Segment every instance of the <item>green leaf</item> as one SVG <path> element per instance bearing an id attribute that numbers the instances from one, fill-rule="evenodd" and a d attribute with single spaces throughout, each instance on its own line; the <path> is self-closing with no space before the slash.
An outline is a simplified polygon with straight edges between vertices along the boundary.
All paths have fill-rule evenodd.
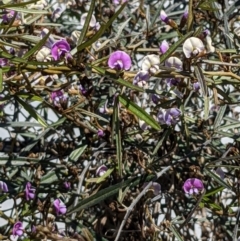
<path id="1" fill-rule="evenodd" d="M 40 185 L 41 184 L 50 184 L 59 180 L 58 176 L 56 174 L 56 170 L 54 171 L 50 171 L 45 175 L 41 177 Z"/>
<path id="2" fill-rule="evenodd" d="M 35 111 L 33 107 L 28 104 L 20 99 L 18 96 L 15 96 L 15 98 L 23 107 L 30 115 L 32 117 L 41 125 L 44 127 L 47 127 L 48 126 L 44 119 Z"/>
<path id="3" fill-rule="evenodd" d="M 170 224 L 169 228 L 177 239 L 180 241 L 184 241 L 180 234 L 174 226 L 173 224 Z"/>
<path id="4" fill-rule="evenodd" d="M 149 26 L 150 31 L 154 26 L 157 19 L 159 18 L 160 14 L 161 11 L 164 3 L 164 1 L 161 1 L 161 3 L 159 3 L 159 5 L 156 10 Z"/>
<path id="5" fill-rule="evenodd" d="M 83 153 L 87 147 L 87 145 L 83 145 L 85 146 L 82 146 L 78 148 L 71 152 L 70 157 L 69 155 L 69 160 L 72 161 L 76 162 Z"/>
<path id="6" fill-rule="evenodd" d="M 205 78 L 201 69 L 199 66 L 194 66 L 194 70 L 196 77 L 199 82 L 203 96 L 208 96 L 208 91 L 206 83 Z"/>
<path id="7" fill-rule="evenodd" d="M 144 110 L 136 104 L 128 99 L 128 98 L 122 95 L 118 96 L 120 103 L 135 115 L 142 120 L 147 124 L 156 130 L 160 130 L 161 128 L 160 126 L 155 119 Z"/>
<path id="8" fill-rule="evenodd" d="M 117 83 L 117 84 L 121 84 L 119 85 L 125 86 L 131 89 L 131 90 L 135 90 L 140 92 L 144 92 L 144 89 L 132 84 L 127 81 L 124 80 L 120 78 L 116 80 L 113 81 Z"/>
<path id="9" fill-rule="evenodd" d="M 48 14 L 49 12 L 45 10 L 28 9 L 27 8 L 15 7 L 8 7 L 8 9 L 13 10 L 19 12 L 25 13 L 36 14 L 42 15 L 44 14 Z"/>
<path id="10" fill-rule="evenodd" d="M 201 69 L 198 65 L 196 66 L 194 66 L 194 71 L 197 79 L 200 85 L 204 98 L 204 119 L 207 120 L 209 115 L 209 104 L 210 100 L 208 96 L 208 92 L 207 85 L 205 79 L 205 78 Z"/>
<path id="11" fill-rule="evenodd" d="M 114 74 L 113 74 L 102 68 L 101 67 L 92 65 L 93 70 L 94 69 L 100 74 L 105 76 L 109 76 L 109 78 L 110 78 L 115 82 L 120 85 L 125 86 L 133 90 L 139 91 L 140 92 L 144 92 L 144 89 L 132 84 L 132 83 L 129 82 L 125 80 L 120 78 L 116 79 L 118 77 Z"/>
<path id="12" fill-rule="evenodd" d="M 123 182 L 113 185 L 110 186 L 97 192 L 97 193 L 91 196 L 80 201 L 77 206 L 70 208 L 67 214 L 68 215 L 82 210 L 93 206 L 103 201 L 109 197 L 110 197 L 118 193 L 120 188 L 121 189 L 122 189 L 128 186 L 130 186 L 134 187 L 140 184 L 141 182 L 142 184 L 150 181 L 156 176 L 151 174 L 150 175 L 129 179 Z"/>
<path id="13" fill-rule="evenodd" d="M 165 54 L 160 57 L 160 62 L 163 63 L 166 59 L 172 55 L 172 54 L 184 41 L 191 36 L 192 36 L 193 32 L 194 31 L 192 31 L 188 33 L 179 39 L 176 43 L 171 46 Z"/>
<path id="14" fill-rule="evenodd" d="M 81 31 L 81 34 L 78 40 L 77 45 L 77 46 L 81 45 L 85 37 L 89 27 L 89 24 L 91 20 L 94 10 L 95 6 L 95 0 L 91 0 L 90 8 L 88 9 L 88 13 L 86 18 L 85 21 L 84 25 Z"/>
<path id="15" fill-rule="evenodd" d="M 220 125 L 222 120 L 223 120 L 223 117 L 225 113 L 227 106 L 228 105 L 224 105 L 219 108 L 219 109 L 213 125 L 214 126 L 214 130 L 215 129 Z"/>
<path id="16" fill-rule="evenodd" d="M 17 92 L 17 95 L 18 97 L 33 101 L 36 101 L 43 102 L 43 100 L 40 96 L 29 94 L 19 92 L 18 94 Z"/>
<path id="17" fill-rule="evenodd" d="M 34 0 L 30 1 L 21 3 L 17 3 L 16 0 L 14 4 L 8 4 L 0 5 L 0 9 L 5 9 L 13 7 L 19 7 L 26 6 L 26 5 L 35 3 L 40 0 Z"/>
<path id="18" fill-rule="evenodd" d="M 217 187 L 212 189 L 207 192 L 206 193 L 204 196 L 205 197 L 211 196 L 217 193 L 222 191 L 224 188 L 223 186 L 219 186 L 221 187 Z"/>
<path id="19" fill-rule="evenodd" d="M 163 141 L 166 140 L 171 133 L 172 130 L 169 128 L 168 129 L 163 132 L 165 133 L 163 133 L 161 138 L 154 149 L 154 150 L 152 154 L 154 156 L 155 156 L 159 149 L 162 145 Z"/>
<path id="20" fill-rule="evenodd" d="M 212 178 L 218 183 L 225 188 L 230 189 L 228 190 L 232 190 L 232 187 L 230 186 L 223 180 L 217 175 L 210 170 L 206 167 L 205 169 L 204 167 L 204 169 L 208 175 Z"/>
<path id="21" fill-rule="evenodd" d="M 121 129 L 119 121 L 119 96 L 116 97 L 118 98 L 115 98 L 113 110 L 113 120 L 112 129 L 114 130 L 116 143 L 117 158 L 118 164 L 118 170 L 120 178 L 122 177 L 122 142 L 121 133 Z"/>
<path id="22" fill-rule="evenodd" d="M 97 183 L 97 184 L 102 182 L 106 180 L 110 175 L 113 171 L 115 169 L 111 168 L 113 169 L 108 169 L 104 175 L 100 177 L 96 178 L 90 178 L 85 181 L 87 182 L 93 183 Z"/>

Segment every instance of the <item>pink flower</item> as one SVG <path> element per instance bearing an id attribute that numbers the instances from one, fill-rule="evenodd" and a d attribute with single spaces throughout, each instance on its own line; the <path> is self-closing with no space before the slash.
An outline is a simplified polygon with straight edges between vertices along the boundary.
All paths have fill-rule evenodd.
<path id="1" fill-rule="evenodd" d="M 128 0 L 113 0 L 113 4 L 118 5 L 126 2 Z"/>
<path id="2" fill-rule="evenodd" d="M 180 114 L 181 116 L 181 111 L 177 108 L 169 108 L 171 109 L 163 110 L 163 109 L 159 111 L 157 118 L 160 123 L 165 124 L 171 126 L 169 125 L 173 125 L 177 123 L 179 119 Z"/>
<path id="3" fill-rule="evenodd" d="M 164 10 L 161 10 L 160 14 L 160 18 L 164 23 L 169 24 L 169 20 L 168 16 Z"/>
<path id="4" fill-rule="evenodd" d="M 35 195 L 35 193 L 36 189 L 32 187 L 31 188 L 31 183 L 29 182 L 27 182 L 25 189 L 25 196 L 27 201 L 30 201 L 28 200 L 34 199 Z"/>
<path id="5" fill-rule="evenodd" d="M 160 48 L 160 53 L 162 54 L 166 53 L 169 48 L 169 45 L 167 41 L 165 40 L 161 43 Z"/>
<path id="6" fill-rule="evenodd" d="M 12 19 L 15 13 L 15 12 L 16 11 L 12 10 L 7 9 L 5 14 L 2 16 L 3 22 L 4 23 L 9 23 Z"/>
<path id="7" fill-rule="evenodd" d="M 110 56 L 108 60 L 108 66 L 113 69 L 120 70 L 128 70 L 130 69 L 132 64 L 131 59 L 129 55 L 123 51 L 114 51 Z"/>
<path id="8" fill-rule="evenodd" d="M 184 183 L 183 188 L 184 192 L 191 195 L 195 194 L 199 194 L 199 192 L 201 192 L 204 188 L 203 182 L 199 179 L 195 178 L 191 178 L 187 179 Z"/>
<path id="9" fill-rule="evenodd" d="M 7 192 L 8 192 L 8 187 L 6 183 L 2 181 L 0 181 L 0 191 Z"/>
<path id="10" fill-rule="evenodd" d="M 23 230 L 24 230 L 22 222 L 19 221 L 15 223 L 13 227 L 12 234 L 15 236 L 22 236 L 23 234 Z"/>
<path id="11" fill-rule="evenodd" d="M 65 39 L 61 39 L 63 40 L 59 40 L 54 43 L 51 48 L 51 52 L 52 56 L 56 62 L 58 60 L 62 57 L 65 56 L 69 58 L 70 57 L 70 53 L 69 53 L 71 49 L 70 50 L 70 45 L 68 43 Z"/>
<path id="12" fill-rule="evenodd" d="M 58 215 L 65 214 L 67 210 L 66 206 L 60 199 L 56 199 L 55 201 L 54 199 L 53 205 L 55 209 L 56 214 Z"/>
<path id="13" fill-rule="evenodd" d="M 102 176 L 106 173 L 108 169 L 105 165 L 101 165 L 98 169 L 97 168 L 96 175 L 101 177 Z"/>

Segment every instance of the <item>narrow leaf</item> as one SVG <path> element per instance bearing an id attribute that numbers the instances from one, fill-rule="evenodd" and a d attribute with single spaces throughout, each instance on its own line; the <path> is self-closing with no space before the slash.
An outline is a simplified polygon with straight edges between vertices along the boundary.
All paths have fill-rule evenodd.
<path id="1" fill-rule="evenodd" d="M 143 177 L 139 177 L 131 179 L 129 179 L 125 181 L 108 187 L 99 191 L 95 194 L 91 196 L 80 201 L 76 207 L 70 208 L 67 214 L 68 215 L 77 212 L 95 205 L 100 203 L 102 201 L 118 193 L 119 189 L 122 189 L 128 186 L 132 186 L 133 187 L 139 185 L 140 183 L 149 182 L 156 176 L 151 174 L 152 175 L 150 175 Z"/>
<path id="2" fill-rule="evenodd" d="M 90 8 L 88 9 L 88 13 L 86 18 L 85 21 L 84 25 L 81 31 L 81 34 L 78 40 L 77 46 L 81 45 L 85 37 L 89 27 L 89 24 L 91 20 L 94 10 L 95 6 L 95 0 L 91 0 Z"/>
<path id="3" fill-rule="evenodd" d="M 20 97 L 15 96 L 16 99 L 23 107 L 30 115 L 32 117 L 40 124 L 44 127 L 47 127 L 48 126 L 44 119 L 34 110 L 34 108 L 19 98 Z"/>
<path id="4" fill-rule="evenodd" d="M 122 142 L 121 133 L 121 129 L 119 121 L 119 100 L 118 95 L 115 99 L 114 103 L 113 116 L 114 129 L 115 133 L 116 146 L 117 156 L 118 166 L 118 170 L 120 178 L 122 177 Z"/>
<path id="5" fill-rule="evenodd" d="M 225 113 L 227 106 L 228 105 L 224 105 L 220 107 L 218 111 L 217 115 L 214 122 L 214 129 L 215 129 L 220 125 L 222 120 L 223 120 L 223 117 Z"/>
<path id="6" fill-rule="evenodd" d="M 207 168 L 203 169 L 207 172 L 206 173 L 218 183 L 222 186 L 230 190 L 232 190 L 232 187 L 230 186 L 223 180 L 217 175 Z"/>
<path id="7" fill-rule="evenodd" d="M 169 228 L 177 239 L 180 241 L 184 241 L 180 234 L 174 226 L 172 223 L 169 227 Z"/>
<path id="8" fill-rule="evenodd" d="M 155 119 L 144 110 L 136 104 L 128 99 L 128 98 L 122 95 L 120 95 L 119 98 L 120 103 L 135 115 L 142 120 L 147 124 L 153 128 L 157 130 L 160 130 L 161 128 L 160 126 Z"/>
<path id="9" fill-rule="evenodd" d="M 76 162 L 83 153 L 87 147 L 87 145 L 83 145 L 85 146 L 82 146 L 76 149 L 70 154 L 69 159 L 71 161 L 72 161 Z"/>

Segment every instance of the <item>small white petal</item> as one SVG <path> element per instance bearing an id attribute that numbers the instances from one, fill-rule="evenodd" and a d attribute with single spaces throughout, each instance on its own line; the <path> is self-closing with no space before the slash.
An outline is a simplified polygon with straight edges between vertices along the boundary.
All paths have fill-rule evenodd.
<path id="1" fill-rule="evenodd" d="M 168 58 L 165 62 L 165 66 L 171 68 L 175 68 L 179 70 L 182 70 L 182 62 L 179 58 L 175 57 L 172 57 Z"/>
<path id="2" fill-rule="evenodd" d="M 212 41 L 211 37 L 207 35 L 206 38 L 207 45 L 206 48 L 207 46 L 207 51 L 211 53 L 214 52 L 215 52 L 215 47 L 212 46 Z"/>
<path id="3" fill-rule="evenodd" d="M 151 70 L 149 69 L 155 68 L 157 72 L 159 69 L 160 59 L 158 55 L 151 54 L 153 55 L 148 55 L 143 58 L 142 63 L 142 70 L 147 71 Z"/>
<path id="4" fill-rule="evenodd" d="M 203 43 L 200 39 L 195 37 L 190 37 L 192 38 L 189 38 L 184 42 L 183 47 L 183 51 L 186 57 L 187 58 L 189 58 L 193 56 L 191 55 L 195 56 L 200 53 L 205 51 L 205 48 Z"/>

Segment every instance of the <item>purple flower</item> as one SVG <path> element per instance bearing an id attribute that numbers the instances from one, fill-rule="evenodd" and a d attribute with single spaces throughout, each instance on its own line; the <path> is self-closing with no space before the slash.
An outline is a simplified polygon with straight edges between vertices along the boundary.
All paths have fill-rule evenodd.
<path id="1" fill-rule="evenodd" d="M 66 55 L 67 59 L 68 58 L 70 57 L 70 53 L 69 53 L 71 49 L 70 50 L 70 45 L 68 43 L 65 39 L 61 39 L 63 40 L 59 40 L 54 43 L 51 48 L 51 52 L 52 56 L 53 57 L 55 61 L 59 60 L 60 58 Z"/>
<path id="2" fill-rule="evenodd" d="M 113 4 L 118 5 L 122 3 L 124 3 L 128 0 L 113 0 Z"/>
<path id="3" fill-rule="evenodd" d="M 62 9 L 59 7 L 57 7 L 53 12 L 51 18 L 55 21 L 60 17 L 62 13 Z"/>
<path id="4" fill-rule="evenodd" d="M 99 108 L 99 112 L 103 114 L 108 114 L 109 113 L 109 109 L 107 107 L 108 101 L 107 99 L 104 105 L 104 106 Z"/>
<path id="5" fill-rule="evenodd" d="M 120 70 L 129 70 L 131 67 L 131 63 L 132 65 L 131 59 L 129 55 L 123 51 L 114 51 L 110 56 L 108 62 L 108 66 L 113 69 Z"/>
<path id="6" fill-rule="evenodd" d="M 166 53 L 169 48 L 169 45 L 167 41 L 165 39 L 161 44 L 159 48 L 160 48 L 160 53 L 162 54 Z"/>
<path id="7" fill-rule="evenodd" d="M 64 94 L 62 90 L 56 90 L 58 91 L 53 91 L 50 95 L 51 100 L 54 102 L 57 97 L 62 97 Z"/>
<path id="8" fill-rule="evenodd" d="M 163 124 L 169 125 L 173 125 L 177 123 L 179 119 L 179 117 L 181 113 L 181 111 L 177 108 L 170 108 L 172 109 L 163 110 L 163 109 L 159 111 L 158 115 L 157 117 L 159 122 Z"/>
<path id="9" fill-rule="evenodd" d="M 80 84 L 79 89 L 80 90 L 82 95 L 86 95 L 87 94 L 87 90 Z"/>
<path id="10" fill-rule="evenodd" d="M 197 92 L 200 90 L 200 86 L 199 82 L 195 82 L 194 84 L 193 82 L 193 89 L 196 93 Z"/>
<path id="11" fill-rule="evenodd" d="M 169 19 L 165 11 L 163 10 L 161 10 L 160 14 L 160 18 L 164 23 L 169 24 Z"/>
<path id="12" fill-rule="evenodd" d="M 187 179 L 184 183 L 183 188 L 184 192 L 191 195 L 196 194 L 197 194 L 203 190 L 204 188 L 203 182 L 199 179 L 195 178 L 191 178 Z"/>
<path id="13" fill-rule="evenodd" d="M 67 181 L 66 180 L 63 184 L 65 189 L 70 189 L 71 187 L 71 183 Z"/>
<path id="14" fill-rule="evenodd" d="M 50 94 L 50 98 L 53 103 L 55 107 L 61 107 L 61 106 L 66 104 L 67 102 L 67 97 L 65 96 L 63 91 L 62 90 L 59 90 L 55 91 Z"/>
<path id="15" fill-rule="evenodd" d="M 161 185 L 159 183 L 155 182 L 153 182 L 151 186 L 150 186 L 148 190 L 150 189 L 151 191 L 152 189 L 155 196 L 159 194 L 161 190 Z M 146 182 L 148 183 L 144 183 L 142 187 L 143 189 L 150 183 Z"/>
<path id="16" fill-rule="evenodd" d="M 204 36 L 205 37 L 210 35 L 210 31 L 207 29 L 205 29 L 202 33 Z"/>
<path id="17" fill-rule="evenodd" d="M 106 135 L 105 134 L 103 130 L 99 129 L 97 132 L 98 137 L 102 137 Z"/>
<path id="18" fill-rule="evenodd" d="M 30 199 L 34 199 L 35 195 L 35 193 L 36 189 L 32 187 L 31 188 L 31 183 L 29 182 L 27 182 L 25 189 L 25 197 L 27 201 L 32 200 Z"/>
<path id="19" fill-rule="evenodd" d="M 219 167 L 216 169 L 216 174 L 219 175 L 222 180 L 224 179 L 225 175 L 225 174 L 222 169 L 223 168 Z"/>
<path id="20" fill-rule="evenodd" d="M 67 210 L 66 206 L 60 199 L 56 199 L 55 201 L 54 199 L 53 205 L 55 209 L 56 214 L 58 215 L 65 214 Z"/>
<path id="21" fill-rule="evenodd" d="M 4 192 L 8 192 L 8 187 L 6 183 L 2 181 L 0 181 L 0 191 Z"/>
<path id="22" fill-rule="evenodd" d="M 168 86 L 172 87 L 173 86 L 177 86 L 180 82 L 181 80 L 177 78 L 167 78 L 166 81 Z"/>
<path id="23" fill-rule="evenodd" d="M 0 58 L 0 67 L 6 66 L 8 63 L 8 59 L 4 58 Z"/>
<path id="24" fill-rule="evenodd" d="M 6 10 L 6 13 L 2 16 L 3 22 L 4 23 L 9 23 L 13 17 L 15 13 L 15 11 L 13 10 Z"/>
<path id="25" fill-rule="evenodd" d="M 140 87 L 147 88 L 148 86 L 147 81 L 149 80 L 150 76 L 148 71 L 141 70 L 143 71 L 139 71 L 135 76 L 133 80 L 133 84 L 136 85 L 138 85 Z"/>
<path id="26" fill-rule="evenodd" d="M 157 104 L 160 100 L 160 99 L 156 94 L 152 94 L 151 97 L 151 98 L 153 102 L 153 103 Z"/>
<path id="27" fill-rule="evenodd" d="M 98 169 L 97 168 L 96 175 L 101 177 L 102 176 L 106 173 L 108 169 L 105 165 L 101 165 Z"/>
<path id="28" fill-rule="evenodd" d="M 183 14 L 182 19 L 187 20 L 189 13 L 188 15 L 188 10 L 186 10 Z"/>
<path id="29" fill-rule="evenodd" d="M 23 234 L 23 230 L 24 230 L 22 222 L 19 221 L 15 223 L 13 227 L 12 234 L 15 236 L 22 236 Z"/>

